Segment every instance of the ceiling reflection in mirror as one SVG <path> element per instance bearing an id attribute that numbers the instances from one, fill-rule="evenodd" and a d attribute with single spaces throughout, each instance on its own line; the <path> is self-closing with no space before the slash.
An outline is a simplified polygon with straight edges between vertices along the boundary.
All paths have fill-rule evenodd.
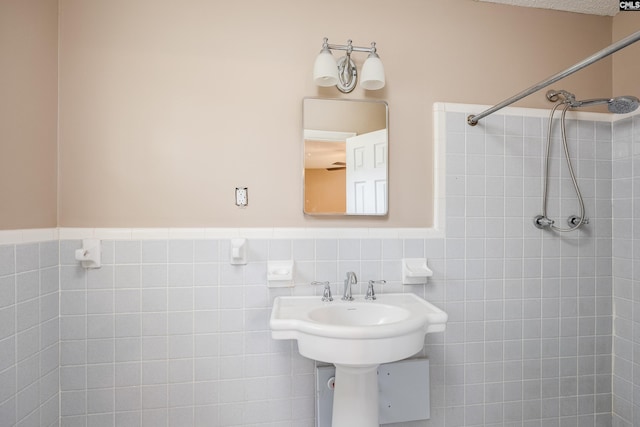
<path id="1" fill-rule="evenodd" d="M 304 98 L 303 103 L 304 184 L 304 213 L 311 215 L 386 215 L 388 211 L 388 107 L 385 101 L 374 101 Z"/>

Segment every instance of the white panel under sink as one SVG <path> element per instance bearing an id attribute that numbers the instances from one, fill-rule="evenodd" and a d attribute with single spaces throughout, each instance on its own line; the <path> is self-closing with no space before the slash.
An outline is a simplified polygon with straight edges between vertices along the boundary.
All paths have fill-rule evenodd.
<path id="1" fill-rule="evenodd" d="M 385 424 L 430 419 L 429 370 L 429 359 L 411 359 L 380 365 L 378 372 L 379 398 L 379 424 Z M 333 390 L 329 385 L 335 374 L 335 369 L 333 365 L 316 367 L 316 427 L 331 427 L 333 402 Z"/>

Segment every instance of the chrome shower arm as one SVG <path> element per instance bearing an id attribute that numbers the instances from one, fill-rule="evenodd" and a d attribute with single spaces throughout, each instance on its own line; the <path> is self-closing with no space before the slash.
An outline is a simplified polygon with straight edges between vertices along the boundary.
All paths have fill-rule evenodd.
<path id="1" fill-rule="evenodd" d="M 479 120 L 519 100 L 584 68 L 615 52 L 624 48 L 631 44 L 640 40 L 640 30 L 599 51 L 559 73 L 555 74 L 523 91 L 476 115 L 471 115 L 467 117 L 467 123 L 472 126 L 475 126 Z"/>
<path id="2" fill-rule="evenodd" d="M 610 103 L 613 99 L 606 99 L 600 98 L 602 99 L 591 99 L 585 100 L 575 101 L 576 105 L 574 106 L 579 107 L 587 107 L 597 105 L 606 104 Z"/>

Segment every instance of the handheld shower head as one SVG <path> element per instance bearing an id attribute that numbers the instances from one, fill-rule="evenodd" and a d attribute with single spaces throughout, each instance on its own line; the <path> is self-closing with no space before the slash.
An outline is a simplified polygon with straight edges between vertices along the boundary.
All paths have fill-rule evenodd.
<path id="1" fill-rule="evenodd" d="M 629 113 L 636 110 L 640 104 L 640 100 L 636 97 L 632 96 L 619 96 L 609 101 L 608 106 L 608 110 L 612 113 L 618 114 L 622 114 Z"/>
<path id="2" fill-rule="evenodd" d="M 588 107 L 596 105 L 607 104 L 608 111 L 615 114 L 623 114 L 635 111 L 640 105 L 640 100 L 634 96 L 621 96 L 613 98 L 603 98 L 584 100 L 576 100 L 575 95 L 564 90 L 549 90 L 546 94 L 547 99 L 552 102 L 560 102 L 564 104 L 568 104 L 571 108 Z"/>
<path id="3" fill-rule="evenodd" d="M 573 102 L 570 107 L 587 107 L 595 105 L 606 104 L 609 112 L 616 114 L 622 114 L 629 113 L 636 110 L 640 104 L 640 100 L 636 97 L 632 96 L 619 96 L 619 97 L 608 99 L 593 99 Z"/>

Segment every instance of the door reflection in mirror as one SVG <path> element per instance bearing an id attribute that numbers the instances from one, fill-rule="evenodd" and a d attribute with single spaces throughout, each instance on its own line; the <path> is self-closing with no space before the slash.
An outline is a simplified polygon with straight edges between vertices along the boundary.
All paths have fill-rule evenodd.
<path id="1" fill-rule="evenodd" d="M 371 101 L 305 98 L 303 102 L 303 129 L 304 159 L 303 163 L 304 213 L 312 215 L 386 215 L 388 211 L 388 109 L 385 101 Z"/>

